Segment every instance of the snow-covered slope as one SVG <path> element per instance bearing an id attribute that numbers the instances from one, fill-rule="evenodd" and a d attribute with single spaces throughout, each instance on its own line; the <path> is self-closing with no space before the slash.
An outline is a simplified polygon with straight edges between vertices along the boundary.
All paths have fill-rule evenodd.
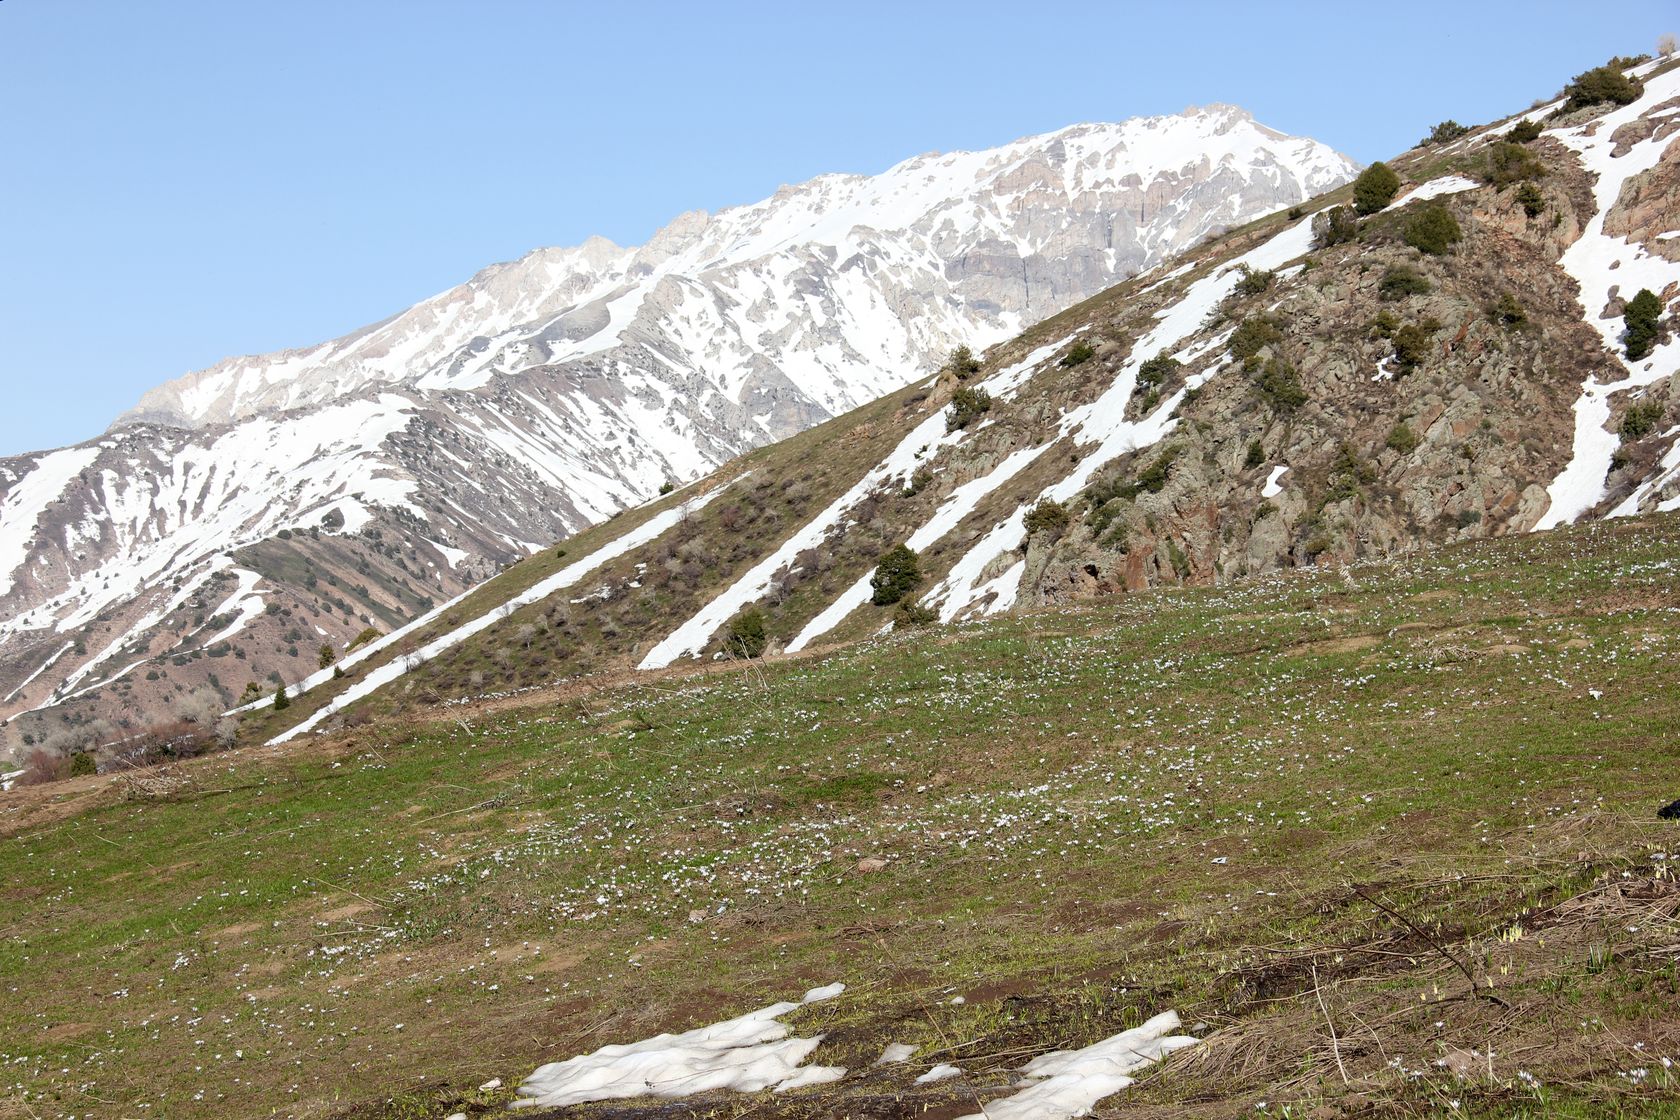
<path id="1" fill-rule="evenodd" d="M 1613 374 L 1587 379 L 1575 407 L 1574 457 L 1549 488 L 1550 507 L 1537 527 L 1548 528 L 1576 520 L 1603 500 L 1620 438 L 1609 429 L 1613 395 L 1633 395 L 1680 372 L 1680 336 L 1661 340 L 1643 360 L 1627 361 L 1621 339 L 1620 305 L 1644 288 L 1662 298 L 1664 318 L 1680 295 L 1680 258 L 1672 243 L 1678 224 L 1673 210 L 1651 207 L 1650 195 L 1660 200 L 1680 179 L 1680 160 L 1674 156 L 1674 135 L 1680 128 L 1680 69 L 1647 79 L 1643 97 L 1583 126 L 1554 130 L 1551 135 L 1575 152 L 1592 177 L 1595 213 L 1578 239 L 1564 253 L 1560 263 L 1580 284 L 1580 301 L 1588 322 L 1597 329 L 1609 351 L 1621 357 Z M 1671 492 L 1680 480 L 1680 459 L 1671 447 L 1669 457 L 1612 511 L 1631 515 L 1647 502 L 1661 509 L 1680 508 L 1680 493 Z M 1633 71 L 1647 72 L 1662 62 L 1657 60 Z M 1646 214 L 1639 214 L 1643 194 Z"/>
<path id="2" fill-rule="evenodd" d="M 171 666 L 136 676 L 177 678 L 173 686 L 138 684 L 120 707 L 146 718 L 200 669 L 195 651 L 246 641 L 265 618 L 273 625 L 255 643 L 267 655 L 212 683 L 235 693 L 243 676 L 297 678 L 304 653 L 453 595 L 507 562 L 651 497 L 663 484 L 690 481 L 743 451 L 809 427 L 921 378 L 954 343 L 992 344 L 1208 236 L 1345 182 L 1353 165 L 1321 144 L 1272 132 L 1233 107 L 1213 106 L 1175 116 L 1070 128 L 985 151 L 915 157 L 878 176 L 828 175 L 719 214 L 686 213 L 636 249 L 596 239 L 576 248 L 539 250 L 349 336 L 302 350 L 230 360 L 151 390 L 105 437 L 74 448 L 0 461 L 0 718 L 62 700 L 167 656 Z M 356 601 L 322 611 L 313 578 L 356 581 L 377 567 L 381 582 Z M 361 552 L 329 551 L 323 536 L 355 541 Z"/>
<path id="3" fill-rule="evenodd" d="M 126 418 L 199 426 L 326 402 L 377 385 L 412 384 L 425 391 L 478 389 L 495 374 L 601 355 L 634 341 L 653 351 L 647 387 L 656 392 L 673 363 L 739 403 L 755 378 L 771 374 L 832 416 L 909 380 L 906 372 L 953 339 L 992 342 L 1219 230 L 1332 187 L 1349 178 L 1351 163 L 1320 143 L 1278 135 L 1231 106 L 1213 106 L 1174 116 L 1074 127 L 989 150 L 914 157 L 877 176 L 830 174 L 716 215 L 685 213 L 640 248 L 622 249 L 600 238 L 575 249 L 543 249 L 493 268 L 380 324 L 313 348 L 226 362 L 154 389 Z"/>

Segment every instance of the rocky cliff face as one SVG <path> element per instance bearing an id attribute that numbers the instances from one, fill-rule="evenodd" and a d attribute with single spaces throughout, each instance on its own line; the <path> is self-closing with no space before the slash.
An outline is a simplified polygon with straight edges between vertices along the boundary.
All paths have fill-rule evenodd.
<path id="1" fill-rule="evenodd" d="M 1169 117 L 1080 126 L 987 151 L 916 157 L 878 176 L 827 175 L 747 207 L 681 216 L 639 249 L 594 240 L 576 248 L 540 250 L 349 336 L 303 350 L 231 360 L 156 388 L 102 440 L 0 464 L 0 717 L 50 707 L 7 728 L 12 746 L 93 715 L 137 725 L 205 687 L 230 701 L 253 679 L 267 688 L 313 669 L 319 645 L 339 646 L 369 625 L 383 631 L 517 559 L 764 443 L 784 438 L 921 378 L 953 344 L 989 345 L 1217 232 L 1338 185 L 1353 172 L 1348 161 L 1315 142 L 1279 135 L 1226 106 Z"/>

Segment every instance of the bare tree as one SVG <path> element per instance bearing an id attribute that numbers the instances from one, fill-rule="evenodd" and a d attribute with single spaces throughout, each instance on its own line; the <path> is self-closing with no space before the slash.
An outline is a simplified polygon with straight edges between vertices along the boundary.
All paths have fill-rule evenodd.
<path id="1" fill-rule="evenodd" d="M 1671 33 L 1664 33 L 1657 39 L 1657 50 L 1660 56 L 1667 58 L 1672 56 L 1676 51 L 1678 43 L 1675 35 Z"/>

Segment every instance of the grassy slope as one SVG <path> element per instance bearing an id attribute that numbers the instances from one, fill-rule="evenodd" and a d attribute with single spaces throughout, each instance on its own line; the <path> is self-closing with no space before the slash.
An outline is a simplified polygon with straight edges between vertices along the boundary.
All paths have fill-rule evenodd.
<path id="1" fill-rule="evenodd" d="M 1668 1115 L 1680 1056 L 1680 893 L 1659 852 L 1680 858 L 1680 829 L 1654 818 L 1680 772 L 1679 518 L 1667 517 L 1459 547 L 1345 574 L 1311 571 L 1240 587 L 1157 592 L 868 643 L 825 656 L 713 673 L 574 685 L 520 707 L 457 708 L 438 724 L 374 724 L 328 741 L 205 759 L 180 771 L 196 784 L 161 800 L 121 801 L 110 779 L 85 780 L 1 800 L 0 1116 L 434 1116 L 506 1097 L 474 1090 L 491 1075 L 513 1082 L 542 1060 L 711 1020 L 839 978 L 848 995 L 802 1013 L 801 1028 L 830 1031 L 815 1059 L 864 1068 L 887 1040 L 922 1044 L 917 1061 L 809 1092 L 748 1102 L 759 1115 L 956 1115 L 1034 1051 L 1096 1040 L 1169 1005 L 1212 1028 L 1207 1048 L 1178 1058 L 1110 1107 L 1148 1115 L 1271 1115 L 1408 1114 L 1545 1115 Z M 913 1074 L 945 1058 L 969 1071 L 966 1080 L 913 1089 Z M 1474 996 L 1450 953 L 1501 1001 Z M 886 871 L 860 873 L 860 857 L 886 858 Z"/>

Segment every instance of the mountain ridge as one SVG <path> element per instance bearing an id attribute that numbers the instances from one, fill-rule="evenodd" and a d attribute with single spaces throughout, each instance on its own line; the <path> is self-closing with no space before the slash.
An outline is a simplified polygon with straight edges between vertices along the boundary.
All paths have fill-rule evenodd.
<path id="1" fill-rule="evenodd" d="M 1233 109 L 1070 128 L 989 150 L 911 157 L 880 176 L 823 176 L 743 207 L 679 215 L 639 247 L 597 240 L 501 262 L 399 314 L 315 346 L 229 360 L 154 389 L 107 435 L 76 448 L 0 461 L 0 515 L 17 546 L 0 601 L 0 717 L 61 703 L 72 693 L 114 684 L 137 669 L 148 679 L 121 700 L 85 701 L 124 720 L 207 686 L 233 701 L 237 686 L 204 675 L 205 639 L 220 634 L 217 656 L 262 653 L 256 677 L 296 677 L 307 647 L 344 643 L 367 626 L 389 631 L 510 562 L 757 447 L 878 398 L 921 375 L 957 341 L 983 347 L 1212 233 L 1347 179 L 1353 165 L 1315 141 L 1285 138 Z M 41 501 L 24 500 L 48 459 L 67 470 Z M 358 593 L 322 598 L 309 578 Z"/>
<path id="2" fill-rule="evenodd" d="M 933 165 L 956 163 L 977 177 L 1038 150 L 1097 137 L 1100 151 L 1131 150 L 1129 143 L 1181 120 L 1213 125 L 1196 136 L 1225 136 L 1246 125 L 1263 139 L 1290 143 L 1307 187 L 1332 181 L 1354 166 L 1315 141 L 1292 137 L 1257 123 L 1249 112 L 1229 104 L 1189 107 L 1178 115 L 1076 124 L 990 149 L 928 152 L 901 161 L 880 174 L 828 173 L 799 184 L 784 184 L 765 199 L 716 211 L 690 210 L 678 215 L 638 246 L 620 246 L 606 238 L 593 235 L 577 246 L 540 247 L 516 258 L 486 266 L 462 283 L 379 320 L 328 341 L 261 354 L 233 356 L 155 387 L 111 426 L 142 421 L 196 427 L 239 419 L 263 408 L 236 404 L 218 410 L 215 405 L 229 390 L 225 380 L 261 369 L 265 360 L 284 367 L 296 359 L 325 358 L 375 337 L 406 318 L 459 303 L 464 297 L 493 289 L 510 276 L 517 282 L 542 269 L 561 284 L 535 303 L 524 302 L 474 323 L 478 328 L 541 318 L 590 303 L 608 281 L 623 281 L 638 269 L 654 270 L 711 234 L 710 251 L 692 261 L 693 271 L 704 272 L 744 252 L 750 258 L 776 251 L 802 235 L 806 241 L 838 238 L 830 229 L 791 228 L 781 240 L 759 232 L 750 250 L 731 234 L 736 223 L 794 201 L 805 202 L 812 218 L 835 224 L 821 189 L 831 185 L 859 191 L 884 181 L 903 181 Z M 1191 151 L 1176 145 L 1172 155 L 1142 166 L 1127 163 L 1128 178 L 1136 176 L 1141 184 L 1164 173 L 1192 166 Z M 402 376 L 388 369 L 350 387 L 359 389 L 375 381 L 421 380 L 432 373 L 435 388 L 454 387 L 458 381 L 433 369 Z M 886 224 L 857 221 L 847 225 L 891 231 L 907 228 L 906 219 L 924 216 L 921 210 L 888 212 Z M 208 404 L 200 399 L 204 382 L 224 383 Z M 832 203 L 840 214 L 860 215 L 844 196 Z M 487 336 L 481 328 L 459 344 Z M 562 305 L 549 302 L 557 294 L 570 299 Z M 283 408 L 312 403 L 288 399 Z M 862 217 L 880 213 L 864 206 Z M 1222 152 L 1221 166 L 1234 157 Z"/>
<path id="3" fill-rule="evenodd" d="M 684 491 L 648 508 L 653 517 L 684 511 L 660 536 L 618 553 L 634 524 L 597 526 L 564 557 L 534 557 L 444 614 L 391 637 L 403 655 L 352 659 L 347 681 L 305 680 L 305 698 L 285 719 L 258 712 L 254 736 L 278 742 L 303 730 L 330 728 L 347 708 L 382 713 L 615 669 L 730 656 L 735 625 L 750 614 L 768 652 L 859 640 L 896 625 L 950 622 L 1168 584 L 1225 582 L 1293 567 L 1339 565 L 1580 519 L 1680 509 L 1680 428 L 1673 386 L 1680 350 L 1670 325 L 1647 358 L 1619 351 L 1624 277 L 1680 298 L 1680 264 L 1661 252 L 1661 231 L 1680 227 L 1671 186 L 1680 176 L 1679 68 L 1654 62 L 1640 67 L 1646 92 L 1627 107 L 1567 112 L 1560 101 L 1402 156 L 1395 196 L 1358 222 L 1351 240 L 1328 232 L 1352 192 L 1343 187 L 1292 214 L 1262 219 L 1057 315 L 996 348 L 973 373 L 953 366 L 858 413 L 749 455 L 713 477 L 699 500 Z M 873 594 L 877 561 L 900 543 L 918 551 L 920 579 L 900 614 Z M 1428 252 L 1412 243 L 1422 218 L 1456 230 L 1460 245 Z M 547 577 L 586 592 L 568 599 L 512 597 Z M 1507 138 L 1511 125 L 1561 113 L 1523 144 Z M 1622 238 L 1630 207 L 1645 213 L 1642 237 Z"/>

